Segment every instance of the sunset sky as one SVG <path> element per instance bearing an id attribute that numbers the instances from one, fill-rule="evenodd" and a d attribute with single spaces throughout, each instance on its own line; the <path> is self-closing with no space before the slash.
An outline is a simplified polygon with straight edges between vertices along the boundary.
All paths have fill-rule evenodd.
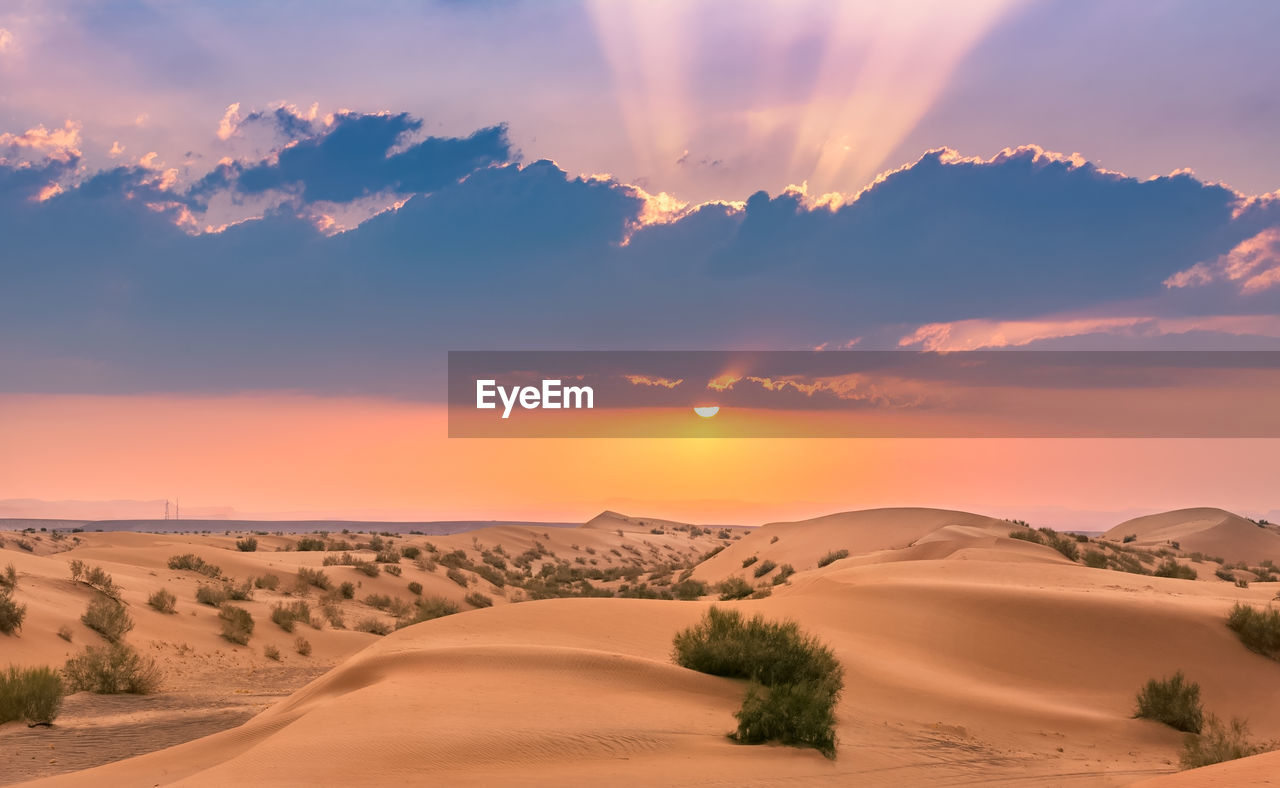
<path id="1" fill-rule="evenodd" d="M 46 501 L 182 498 L 191 511 L 268 515 L 584 520 L 603 508 L 714 522 L 757 522 L 877 505 L 939 505 L 1010 516 L 1029 511 L 1067 526 L 1074 512 L 1128 512 L 1211 504 L 1258 516 L 1276 511 L 1276 440 L 449 440 L 444 417 L 445 351 L 485 349 L 1280 350 L 1280 82 L 1273 55 L 1280 5 L 1273 2 L 828 2 L 693 0 L 688 2 L 178 3 L 159 2 L 17 2 L 0 7 L 0 498 Z"/>

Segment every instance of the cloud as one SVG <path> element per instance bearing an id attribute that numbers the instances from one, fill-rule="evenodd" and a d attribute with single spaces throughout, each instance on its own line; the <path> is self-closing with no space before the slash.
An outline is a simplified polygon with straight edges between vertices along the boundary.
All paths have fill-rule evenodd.
<path id="1" fill-rule="evenodd" d="M 1208 263 L 1199 263 L 1168 278 L 1163 283 L 1170 288 L 1181 288 L 1201 286 L 1217 281 L 1229 281 L 1237 284 L 1241 293 L 1251 294 L 1263 291 L 1280 284 L 1280 229 L 1273 226 L 1239 243 L 1227 253 Z"/>
<path id="2" fill-rule="evenodd" d="M 13 388 L 96 391 L 286 389 L 422 397 L 437 391 L 444 350 L 460 348 L 812 348 L 825 339 L 859 337 L 858 348 L 1032 347 L 1065 342 L 1196 341 L 1280 337 L 1265 315 L 1280 313 L 1280 287 L 1242 287 L 1275 266 L 1267 261 L 1280 221 L 1279 201 L 1248 197 L 1185 173 L 1142 181 L 1098 168 L 1083 159 L 1023 146 L 983 160 L 939 149 L 881 177 L 858 194 L 810 197 L 803 188 L 691 206 L 606 176 L 573 176 L 549 160 L 519 163 L 501 125 L 457 137 L 423 137 L 424 122 L 404 114 L 319 113 L 283 107 L 230 114 L 228 144 L 256 129 L 270 131 L 276 147 L 266 156 L 226 160 L 184 184 L 185 171 L 131 166 L 84 173 L 71 149 L 79 128 L 15 133 L 9 146 L 39 161 L 0 161 L 0 364 Z M 1214 281 L 1195 287 L 1164 284 L 1201 263 Z M 752 372 L 730 369 L 710 390 L 729 391 Z M 239 217 L 213 218 L 213 204 L 240 206 Z"/>
<path id="3" fill-rule="evenodd" d="M 4 28 L 0 28 L 0 54 L 6 52 L 12 48 L 14 40 L 12 33 L 8 30 Z"/>
<path id="4" fill-rule="evenodd" d="M 623 377 L 634 386 L 659 387 L 669 389 L 673 389 L 679 386 L 684 382 L 684 378 L 672 379 L 636 374 L 628 374 Z"/>
<path id="5" fill-rule="evenodd" d="M 56 127 L 51 130 L 42 125 L 37 126 L 18 134 L 10 133 L 0 134 L 0 149 L 8 148 L 12 151 L 24 151 L 56 161 L 67 162 L 80 157 L 82 152 L 77 148 L 80 143 L 80 124 L 68 119 L 61 128 Z"/>

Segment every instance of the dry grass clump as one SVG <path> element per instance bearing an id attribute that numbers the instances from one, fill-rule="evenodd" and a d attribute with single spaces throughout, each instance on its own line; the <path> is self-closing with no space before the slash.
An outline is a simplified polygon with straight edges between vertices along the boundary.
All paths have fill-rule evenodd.
<path id="1" fill-rule="evenodd" d="M 254 584 L 255 588 L 264 590 L 275 591 L 279 585 L 279 577 L 274 574 L 267 574 L 254 579 Z"/>
<path id="2" fill-rule="evenodd" d="M 754 590 L 752 586 L 743 578 L 737 575 L 728 578 L 716 585 L 716 590 L 721 601 L 727 601 L 746 598 L 752 594 Z"/>
<path id="3" fill-rule="evenodd" d="M 303 567 L 298 570 L 297 578 L 295 589 L 299 593 L 305 594 L 311 586 L 324 590 L 330 590 L 332 587 L 332 583 L 326 574 L 322 570 Z"/>
<path id="4" fill-rule="evenodd" d="M 299 635 L 294 642 L 295 652 L 302 656 L 309 656 L 312 652 L 312 647 L 309 641 L 305 638 Z"/>
<path id="5" fill-rule="evenodd" d="M 279 648 L 271 644 L 264 646 L 263 652 L 265 657 L 274 661 L 281 661 L 282 657 Z"/>
<path id="6" fill-rule="evenodd" d="M 404 622 L 405 625 L 426 621 L 458 613 L 460 609 L 457 604 L 446 598 L 437 596 L 420 599 L 414 609 L 412 618 Z"/>
<path id="7" fill-rule="evenodd" d="M 765 560 L 758 565 L 753 572 L 754 577 L 760 578 L 767 574 L 777 567 L 776 562 L 769 560 Z"/>
<path id="8" fill-rule="evenodd" d="M 821 568 L 825 567 L 837 561 L 848 557 L 850 553 L 847 549 L 842 549 L 830 552 L 819 559 L 817 566 Z"/>
<path id="9" fill-rule="evenodd" d="M 255 552 L 258 548 L 258 540 L 255 538 L 250 536 L 236 541 L 235 544 L 238 550 L 242 552 Z"/>
<path id="10" fill-rule="evenodd" d="M 68 688 L 71 692 L 86 691 L 102 694 L 128 693 L 135 694 L 147 694 L 157 691 L 160 683 L 160 671 L 154 660 L 140 655 L 125 644 L 117 643 L 101 648 L 89 646 L 79 655 L 68 660 L 63 669 Z"/>
<path id="11" fill-rule="evenodd" d="M 277 603 L 271 609 L 271 620 L 287 632 L 292 633 L 296 622 L 310 623 L 311 619 L 310 607 L 307 602 L 299 600 L 289 604 Z"/>
<path id="12" fill-rule="evenodd" d="M 17 587 L 17 577 L 15 568 L 11 563 L 0 575 L 0 633 L 7 635 L 12 635 L 19 632 L 26 615 L 26 606 L 18 603 L 13 598 L 13 593 Z"/>
<path id="13" fill-rule="evenodd" d="M 221 622 L 221 635 L 230 642 L 241 645 L 247 645 L 254 628 L 254 622 L 250 613 L 243 608 L 223 602 L 219 610 L 219 618 Z"/>
<path id="14" fill-rule="evenodd" d="M 1231 610 L 1228 617 L 1228 627 L 1235 631 L 1243 644 L 1252 651 L 1273 658 L 1280 658 L 1280 611 L 1269 606 L 1261 609 L 1237 602 Z"/>
<path id="15" fill-rule="evenodd" d="M 114 599 L 119 599 L 121 588 L 115 584 L 113 578 L 99 566 L 89 567 L 79 560 L 72 560 L 69 564 L 69 568 L 73 581 L 83 583 L 99 591 L 103 594 Z"/>
<path id="16" fill-rule="evenodd" d="M 480 608 L 491 607 L 494 603 L 492 598 L 487 595 L 477 592 L 473 592 L 466 595 L 465 600 L 466 603 L 476 608 Z"/>
<path id="17" fill-rule="evenodd" d="M 29 727 L 40 725 L 50 725 L 60 712 L 64 693 L 62 681 L 57 671 L 49 667 L 22 668 L 11 665 L 6 672 L 0 673 L 0 723 L 15 721 L 26 721 Z"/>
<path id="18" fill-rule="evenodd" d="M 366 617 L 357 623 L 353 628 L 357 631 L 371 633 L 377 635 L 384 636 L 389 634 L 394 631 L 391 625 L 379 619 L 372 617 Z"/>
<path id="19" fill-rule="evenodd" d="M 172 570 L 181 570 L 194 571 L 207 577 L 217 579 L 222 575 L 219 567 L 208 563 L 198 556 L 189 553 L 173 556 L 168 559 L 168 568 Z"/>
<path id="20" fill-rule="evenodd" d="M 210 585 L 200 585 L 197 589 L 195 597 L 198 602 L 212 607 L 220 607 L 227 599 L 227 594 L 224 588 Z"/>
<path id="21" fill-rule="evenodd" d="M 1205 720 L 1205 731 L 1200 735 L 1187 738 L 1181 758 L 1182 767 L 1191 769 L 1251 756 L 1262 752 L 1265 748 L 1250 742 L 1247 721 L 1235 717 L 1226 725 L 1211 713 Z"/>
<path id="22" fill-rule="evenodd" d="M 153 608 L 159 612 L 169 614 L 175 613 L 177 597 L 166 589 L 161 588 L 152 593 L 148 598 L 148 604 Z"/>

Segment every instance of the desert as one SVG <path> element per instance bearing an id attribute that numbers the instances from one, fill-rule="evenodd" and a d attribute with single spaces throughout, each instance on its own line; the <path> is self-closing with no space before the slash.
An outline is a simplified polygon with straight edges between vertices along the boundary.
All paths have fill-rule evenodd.
<path id="1" fill-rule="evenodd" d="M 61 785 L 388 784 L 437 779 L 472 785 L 748 785 L 805 784 L 1230 785 L 1261 781 L 1275 772 L 1280 713 L 1273 701 L 1280 662 L 1246 646 L 1227 621 L 1237 603 L 1265 610 L 1275 596 L 1276 529 L 1218 509 L 1181 510 L 1121 523 L 1104 534 L 1075 536 L 966 512 L 906 508 L 857 511 L 754 527 L 692 525 L 607 512 L 576 528 L 502 524 L 447 534 L 359 533 L 359 525 L 323 533 L 274 533 L 264 521 L 256 531 L 204 533 L 94 532 L 92 523 L 43 531 L 32 522 L 1 535 L 0 566 L 16 569 L 12 600 L 26 609 L 20 629 L 0 637 L 1 665 L 61 667 L 89 646 L 105 648 L 108 641 L 80 618 L 103 592 L 84 580 L 96 567 L 106 574 L 134 625 L 118 639 L 155 664 L 159 683 L 147 694 L 72 692 L 50 726 L 11 720 L 0 727 L 4 784 Z M 673 639 L 713 608 L 797 624 L 837 656 L 845 679 L 835 710 L 834 758 L 805 747 L 739 744 L 729 737 L 747 682 L 684 668 L 673 659 Z M 1189 734 L 1135 714 L 1135 697 L 1146 682 L 1181 674 L 1198 685 L 1206 714 L 1245 721 L 1252 756 L 1187 772 L 1182 762 Z M 252 630 L 240 639 L 218 605 L 246 610 Z M 149 603 L 161 588 L 173 596 L 171 614 Z"/>

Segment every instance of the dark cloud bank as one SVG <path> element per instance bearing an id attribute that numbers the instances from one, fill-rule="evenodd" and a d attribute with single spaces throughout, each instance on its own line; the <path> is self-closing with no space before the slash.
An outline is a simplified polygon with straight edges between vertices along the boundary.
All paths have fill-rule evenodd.
<path id="1" fill-rule="evenodd" d="M 1070 310 L 1122 310 L 1125 303 L 1153 303 L 1174 315 L 1280 312 L 1280 286 L 1245 295 L 1227 282 L 1172 292 L 1162 283 L 1173 274 L 1225 254 L 1242 241 L 1280 223 L 1280 200 L 1244 197 L 1186 174 L 1141 181 L 1025 148 L 979 162 L 936 151 L 883 178 L 838 210 L 807 206 L 801 194 L 752 194 L 741 208 L 710 203 L 667 223 L 640 226 L 645 195 L 614 181 L 571 177 L 547 160 L 522 164 L 501 126 L 460 138 L 421 137 L 422 122 L 406 115 L 340 114 L 328 125 L 281 112 L 253 114 L 246 120 L 272 124 L 290 143 L 268 159 L 220 165 L 192 186 L 170 186 L 152 169 L 125 167 L 84 175 L 76 160 L 0 164 L 0 389 L 7 391 L 211 391 L 262 387 L 426 397 L 424 383 L 441 372 L 445 349 L 807 347 L 822 341 L 867 336 L 864 346 L 888 346 L 922 323 L 980 318 L 1017 320 Z M 217 196 L 281 198 L 265 216 L 213 233 L 194 233 L 179 220 L 199 213 Z M 346 232 L 326 236 L 313 221 L 317 206 L 389 194 L 406 201 Z"/>

